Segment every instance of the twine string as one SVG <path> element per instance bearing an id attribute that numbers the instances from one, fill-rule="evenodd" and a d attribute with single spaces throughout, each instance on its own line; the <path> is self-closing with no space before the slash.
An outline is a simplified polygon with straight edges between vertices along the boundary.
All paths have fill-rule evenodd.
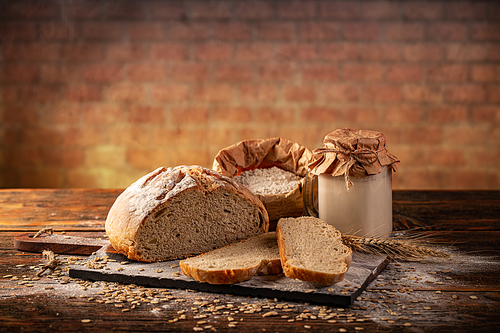
<path id="1" fill-rule="evenodd" d="M 376 162 L 380 162 L 379 153 L 387 149 L 384 147 L 378 150 L 372 150 L 367 148 L 363 148 L 352 150 L 346 149 L 336 144 L 335 143 L 335 147 L 330 148 L 324 147 L 315 149 L 313 152 L 315 155 L 322 154 L 324 159 L 325 154 L 330 153 L 335 153 L 342 156 L 343 160 L 347 161 L 347 165 L 345 175 L 344 173 L 345 178 L 346 188 L 349 189 L 353 184 L 350 180 L 349 174 L 351 169 L 355 164 L 357 162 L 362 165 L 366 166 L 374 164 Z M 372 155 L 368 158 L 362 158 L 361 155 Z"/>

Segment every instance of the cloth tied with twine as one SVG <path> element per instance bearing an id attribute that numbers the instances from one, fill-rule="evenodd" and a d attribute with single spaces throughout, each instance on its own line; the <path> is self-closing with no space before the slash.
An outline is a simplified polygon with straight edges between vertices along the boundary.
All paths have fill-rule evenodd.
<path id="1" fill-rule="evenodd" d="M 382 166 L 389 166 L 396 172 L 400 162 L 398 158 L 388 152 L 386 145 L 386 140 L 384 135 L 380 132 L 369 130 L 338 129 L 326 135 L 323 141 L 324 146 L 313 150 L 313 157 L 308 166 L 311 173 L 315 175 L 324 174 L 329 174 L 333 176 L 340 176 L 344 175 L 347 190 L 353 185 L 349 177 L 357 177 L 359 178 L 377 174 L 381 172 Z"/>

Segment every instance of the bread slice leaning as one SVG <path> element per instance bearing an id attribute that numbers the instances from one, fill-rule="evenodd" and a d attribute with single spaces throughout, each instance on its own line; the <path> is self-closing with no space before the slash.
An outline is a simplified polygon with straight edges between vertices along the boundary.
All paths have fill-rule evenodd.
<path id="1" fill-rule="evenodd" d="M 240 282 L 251 279 L 255 274 L 259 275 L 278 274 L 282 271 L 275 232 L 270 232 L 255 237 L 211 251 L 201 255 L 180 261 L 180 266 L 182 273 L 198 281 L 213 284 L 231 284 Z"/>
<path id="2" fill-rule="evenodd" d="M 343 280 L 352 260 L 352 250 L 342 243 L 341 234 L 336 228 L 317 218 L 311 217 L 300 217 L 298 218 L 283 218 L 278 221 L 277 228 L 277 239 L 283 272 L 287 277 L 304 281 L 311 282 L 323 285 L 330 285 L 339 282 Z"/>

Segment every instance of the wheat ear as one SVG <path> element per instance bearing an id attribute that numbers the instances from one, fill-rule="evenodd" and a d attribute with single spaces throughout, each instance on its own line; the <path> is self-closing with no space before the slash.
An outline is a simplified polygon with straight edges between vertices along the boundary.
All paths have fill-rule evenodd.
<path id="1" fill-rule="evenodd" d="M 345 245 L 351 248 L 355 252 L 362 253 L 388 255 L 394 258 L 406 260 L 415 259 L 421 259 L 427 257 L 448 258 L 449 254 L 440 251 L 434 250 L 424 246 L 412 244 L 408 241 L 400 240 L 401 239 L 361 237 L 346 235 L 342 235 L 342 240 Z"/>

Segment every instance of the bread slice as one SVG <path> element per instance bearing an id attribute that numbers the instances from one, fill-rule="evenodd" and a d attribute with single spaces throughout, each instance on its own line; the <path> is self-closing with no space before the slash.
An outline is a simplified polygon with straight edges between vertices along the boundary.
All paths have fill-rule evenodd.
<path id="1" fill-rule="evenodd" d="M 259 275 L 278 274 L 282 272 L 276 236 L 276 232 L 270 232 L 261 235 L 252 237 L 244 241 L 223 247 L 195 257 L 193 257 L 180 261 L 180 266 L 182 273 L 198 281 L 213 284 L 231 284 L 251 279 L 255 274 Z"/>
<path id="2" fill-rule="evenodd" d="M 111 244 L 118 251 L 133 260 L 149 262 L 183 258 L 210 251 L 268 231 L 269 225 L 268 215 L 261 201 L 246 188 L 212 170 L 197 166 L 181 166 L 173 168 L 160 168 L 146 175 L 127 188 L 116 200 L 108 213 L 105 228 Z"/>
<path id="3" fill-rule="evenodd" d="M 332 226 L 317 218 L 311 217 L 301 217 L 297 218 L 283 218 L 278 221 L 276 233 L 283 272 L 287 277 L 304 281 L 317 283 L 323 285 L 330 285 L 343 280 L 352 260 L 352 250 L 342 243 L 341 233 Z"/>

